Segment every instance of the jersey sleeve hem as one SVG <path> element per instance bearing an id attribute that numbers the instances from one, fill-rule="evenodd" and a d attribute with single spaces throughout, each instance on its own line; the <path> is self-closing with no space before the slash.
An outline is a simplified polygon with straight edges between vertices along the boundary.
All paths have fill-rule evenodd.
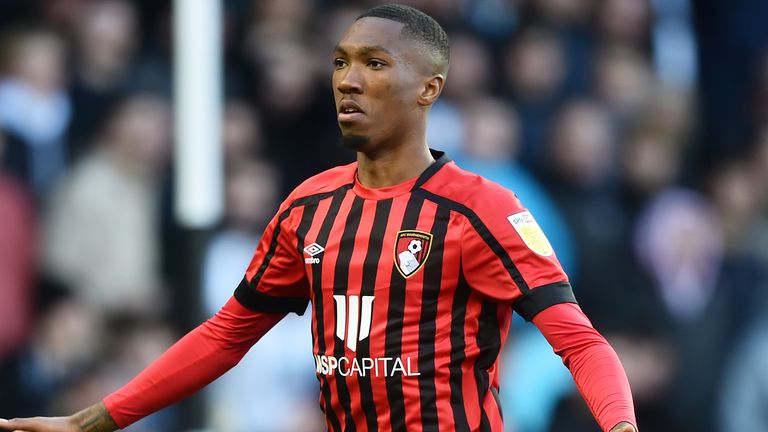
<path id="1" fill-rule="evenodd" d="M 273 296 L 266 294 L 260 292 L 254 287 L 244 278 L 234 292 L 234 296 L 241 305 L 250 310 L 255 312 L 274 313 L 288 313 L 292 312 L 298 315 L 303 315 L 309 302 L 308 298 L 303 297 Z"/>
<path id="2" fill-rule="evenodd" d="M 531 322 L 536 315 L 545 309 L 556 304 L 565 303 L 578 303 L 576 300 L 569 282 L 558 282 L 537 287 L 528 291 L 514 303 L 514 310 L 519 314 L 527 321 Z"/>

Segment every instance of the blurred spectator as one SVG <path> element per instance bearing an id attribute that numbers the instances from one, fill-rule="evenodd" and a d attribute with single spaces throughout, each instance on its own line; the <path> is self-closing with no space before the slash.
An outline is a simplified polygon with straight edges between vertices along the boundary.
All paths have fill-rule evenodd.
<path id="1" fill-rule="evenodd" d="M 503 65 L 504 76 L 512 101 L 516 105 L 521 119 L 522 127 L 520 159 L 524 164 L 538 169 L 544 164 L 542 149 L 551 120 L 561 93 L 565 69 L 565 58 L 561 42 L 553 32 L 540 27 L 532 27 L 521 31 L 513 42 L 507 49 Z"/>
<path id="2" fill-rule="evenodd" d="M 4 172 L 0 164 L 0 299 L 0 314 L 3 318 L 0 328 L 0 360 L 4 358 L 13 350 L 19 347 L 29 335 L 33 317 L 32 301 L 34 296 L 33 285 L 37 268 L 37 233 L 34 209 L 28 192 L 19 181 Z M 6 144 L 2 130 L 0 130 L 0 161 L 3 155 Z"/>
<path id="3" fill-rule="evenodd" d="M 46 280 L 41 284 L 37 300 L 37 311 L 38 321 L 32 337 L 28 344 L 12 356 L 0 362 L 0 417 L 65 414 L 54 410 L 52 403 L 56 395 L 69 383 L 85 372 L 93 360 L 99 345 L 99 327 L 86 306 L 82 303 L 65 287 L 53 280 Z"/>
<path id="4" fill-rule="evenodd" d="M 251 30 L 257 33 L 254 37 L 266 36 L 292 39 L 300 36 L 307 27 L 306 25 L 312 14 L 312 8 L 306 6 L 304 0 L 263 0 L 265 1 L 252 2 L 253 8 L 253 17 L 254 21 Z"/>
<path id="5" fill-rule="evenodd" d="M 244 271 L 251 259 L 262 232 L 278 207 L 279 176 L 277 170 L 268 163 L 251 159 L 245 159 L 230 167 L 226 183 L 226 222 L 224 227 L 213 237 L 208 246 L 203 268 L 203 292 L 207 311 L 211 316 L 226 302 L 242 279 Z"/>
<path id="6" fill-rule="evenodd" d="M 765 54 L 768 43 L 768 27 L 765 23 L 768 12 L 768 2 L 761 0 L 740 0 L 737 8 L 731 3 L 718 0 L 698 0 L 692 2 L 698 49 L 698 58 L 701 126 L 699 154 L 717 157 L 732 155 L 734 151 L 745 150 L 749 144 L 749 135 L 760 130 L 763 125 L 755 123 L 754 117 L 749 115 L 755 104 L 754 98 L 764 99 L 767 74 L 761 73 L 761 59 Z"/>
<path id="7" fill-rule="evenodd" d="M 720 162 L 715 168 L 709 178 L 709 190 L 712 198 L 718 210 L 724 228 L 725 242 L 727 249 L 738 253 L 746 251 L 746 247 L 749 243 L 748 238 L 751 236 L 759 215 L 759 210 L 762 188 L 759 179 L 749 162 L 736 159 Z"/>
<path id="8" fill-rule="evenodd" d="M 730 305 L 730 321 L 726 330 L 733 336 L 729 340 L 741 335 L 745 328 L 757 317 L 762 314 L 760 301 L 768 290 L 768 270 L 754 243 L 754 239 L 760 237 L 760 210 L 766 199 L 764 186 L 759 179 L 766 174 L 755 170 L 752 161 L 737 159 L 721 161 L 706 177 L 710 180 L 708 191 L 720 217 L 726 253 L 719 285 L 733 299 Z"/>
<path id="9" fill-rule="evenodd" d="M 622 242 L 626 239 L 628 229 L 625 211 L 619 201 L 614 179 L 614 162 L 616 158 L 616 139 L 607 113 L 597 104 L 588 100 L 576 100 L 563 107 L 554 123 L 547 152 L 552 170 L 544 173 L 543 179 L 552 196 L 564 215 L 574 235 L 576 247 L 578 277 L 573 278 L 576 296 L 589 316 L 601 325 L 607 325 L 618 291 L 626 279 L 624 264 L 628 254 L 616 253 L 627 248 Z"/>
<path id="10" fill-rule="evenodd" d="M 649 123 L 638 126 L 626 136 L 620 156 L 620 169 L 622 185 L 623 203 L 628 212 L 628 216 L 633 220 L 638 213 L 644 209 L 648 201 L 665 188 L 673 184 L 681 178 L 682 156 L 682 143 L 678 140 L 661 125 Z"/>
<path id="11" fill-rule="evenodd" d="M 765 366 L 768 362 L 768 321 L 764 318 L 752 328 L 739 344 L 737 348 L 732 354 L 722 381 L 722 391 L 719 397 L 719 432 L 743 431 L 768 432 L 768 418 L 766 414 L 768 410 L 768 370 Z"/>
<path id="12" fill-rule="evenodd" d="M 559 40 L 564 49 L 564 54 L 566 61 L 566 68 L 563 80 L 564 93 L 571 95 L 582 93 L 588 86 L 592 66 L 591 62 L 595 45 L 595 38 L 590 33 L 590 20 L 593 14 L 594 6 L 598 4 L 590 0 L 532 0 L 527 3 L 526 19 L 545 26 L 557 34 Z"/>
<path id="13" fill-rule="evenodd" d="M 751 171 L 755 173 L 757 193 L 759 200 L 759 216 L 755 222 L 755 228 L 753 232 L 747 239 L 748 244 L 747 248 L 764 262 L 768 262 L 768 129 L 757 135 L 750 157 L 751 163 Z"/>
<path id="14" fill-rule="evenodd" d="M 588 25 L 588 20 L 593 10 L 593 5 L 591 0 L 531 0 L 527 2 L 529 16 L 525 17 L 531 20 L 541 22 L 558 28 L 569 27 L 583 27 Z"/>
<path id="15" fill-rule="evenodd" d="M 319 430 L 325 427 L 316 404 L 316 382 L 313 376 L 314 364 L 309 349 L 311 345 L 310 314 L 286 317 L 254 346 L 239 365 L 212 384 L 208 392 L 209 425 L 212 429 L 236 432 L 263 431 L 294 431 Z M 242 279 L 263 230 L 278 207 L 279 175 L 272 165 L 255 160 L 241 160 L 239 164 L 232 166 L 227 179 L 227 214 L 225 227 L 213 237 L 207 249 L 203 266 L 203 294 L 206 313 L 213 316 L 228 299 Z M 291 413 L 291 415 L 275 415 L 275 413 Z"/>
<path id="16" fill-rule="evenodd" d="M 328 167 L 352 161 L 354 153 L 335 144 L 340 142 L 335 111 L 329 86 L 330 79 L 329 74 L 332 46 L 325 53 L 312 52 L 309 47 L 290 38 L 283 38 L 279 33 L 272 36 L 262 33 L 252 46 L 254 58 L 254 72 L 259 78 L 255 84 L 255 98 L 261 110 L 267 146 L 267 155 L 284 167 L 291 167 L 282 171 L 284 188 L 282 194 L 286 195 L 303 180 Z M 328 80 L 318 81 L 317 72 L 322 67 Z"/>
<path id="17" fill-rule="evenodd" d="M 451 36 L 451 53 L 450 86 L 446 86 L 442 97 L 446 97 L 455 103 L 467 103 L 490 92 L 493 81 L 491 55 L 483 41 L 467 33 L 461 33 Z"/>
<path id="18" fill-rule="evenodd" d="M 652 276 L 666 307 L 674 318 L 681 321 L 688 321 L 699 317 L 712 299 L 722 263 L 724 241 L 721 230 L 721 221 L 715 212 L 715 208 L 702 197 L 690 191 L 674 190 L 660 195 L 648 208 L 638 224 L 636 238 L 636 243 L 638 258 Z"/>
<path id="19" fill-rule="evenodd" d="M 492 75 L 491 56 L 486 47 L 479 39 L 469 34 L 463 33 L 452 37 L 451 44 L 451 68 L 449 73 L 451 85 L 447 86 L 444 93 L 435 105 L 431 108 L 428 123 L 428 138 L 431 145 L 451 155 L 460 150 L 465 132 L 463 119 L 460 110 L 462 104 L 469 104 L 473 101 L 484 97 L 491 91 Z"/>
<path id="20" fill-rule="evenodd" d="M 24 144 L 24 157 L 18 160 L 26 163 L 27 167 L 17 167 L 14 171 L 27 173 L 25 180 L 38 198 L 44 197 L 57 179 L 65 172 L 67 151 L 64 135 L 72 115 L 71 100 L 66 91 L 66 42 L 58 34 L 44 28 L 29 26 L 5 34 L 3 68 L 0 78 L 0 123 L 7 133 Z"/>
<path id="21" fill-rule="evenodd" d="M 232 100 L 225 103 L 222 128 L 222 141 L 224 154 L 225 166 L 230 167 L 242 161 L 263 153 L 265 145 L 262 130 L 262 126 L 260 118 L 255 111 L 253 107 L 243 100 Z"/>
<path id="22" fill-rule="evenodd" d="M 150 312 L 154 309 L 162 309 L 165 302 L 158 267 L 158 231 L 160 176 L 169 156 L 169 141 L 170 113 L 165 100 L 148 94 L 137 94 L 126 99 L 110 117 L 103 137 L 97 148 L 77 165 L 53 198 L 46 224 L 44 255 L 47 266 L 52 272 L 73 286 L 88 304 L 104 313 L 119 310 Z"/>
<path id="23" fill-rule="evenodd" d="M 596 20 L 597 31 L 601 40 L 610 44 L 617 44 L 645 52 L 649 47 L 649 40 L 651 16 L 651 8 L 648 0 L 606 0 L 597 3 Z"/>
<path id="24" fill-rule="evenodd" d="M 95 138 L 99 128 L 115 104 L 126 90 L 130 79 L 133 58 L 137 47 L 136 12 L 133 4 L 122 0 L 108 0 L 85 3 L 78 11 L 77 18 L 73 24 L 76 53 L 71 91 L 73 108 L 73 116 L 68 135 L 73 160 L 84 154 Z"/>
<path id="25" fill-rule="evenodd" d="M 463 15 L 468 24 L 477 32 L 490 39 L 500 40 L 509 35 L 514 31 L 519 21 L 519 14 L 518 10 L 523 1 L 519 0 L 477 0 L 473 1 L 455 2 L 462 3 L 461 7 Z"/>
<path id="26" fill-rule="evenodd" d="M 595 60 L 594 83 L 594 94 L 598 101 L 604 104 L 619 127 L 627 127 L 633 119 L 644 113 L 648 107 L 655 92 L 655 81 L 648 62 L 639 52 L 619 46 L 608 46 L 600 51 Z"/>

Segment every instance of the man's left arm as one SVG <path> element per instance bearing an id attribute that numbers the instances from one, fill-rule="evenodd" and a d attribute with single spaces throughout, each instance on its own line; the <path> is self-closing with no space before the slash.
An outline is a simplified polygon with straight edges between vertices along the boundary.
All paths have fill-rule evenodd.
<path id="1" fill-rule="evenodd" d="M 591 324 L 578 305 L 571 303 L 562 303 L 548 307 L 533 317 L 533 323 L 537 326 L 574 377 L 577 387 L 603 430 L 613 432 L 637 432 L 630 387 L 626 375 L 617 355 L 605 339 Z"/>
<path id="2" fill-rule="evenodd" d="M 478 177 L 475 184 L 467 188 L 473 195 L 468 201 L 474 213 L 467 216 L 462 237 L 462 271 L 470 286 L 484 296 L 498 302 L 511 304 L 524 319 L 535 323 L 573 374 L 577 385 L 604 432 L 637 432 L 631 393 L 626 375 L 615 352 L 601 335 L 596 331 L 577 305 L 567 276 L 560 265 L 553 248 L 531 213 L 522 204 L 512 192 Z"/>

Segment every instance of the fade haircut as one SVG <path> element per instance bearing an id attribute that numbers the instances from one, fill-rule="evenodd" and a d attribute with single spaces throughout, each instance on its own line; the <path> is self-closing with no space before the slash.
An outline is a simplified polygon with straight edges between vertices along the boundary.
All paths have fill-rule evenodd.
<path id="1" fill-rule="evenodd" d="M 402 23 L 401 37 L 402 35 L 417 43 L 419 49 L 429 56 L 438 73 L 447 73 L 450 60 L 450 50 L 448 36 L 442 27 L 431 17 L 425 13 L 412 7 L 398 4 L 385 4 L 369 9 L 359 16 L 356 20 L 368 17 L 380 18 Z"/>

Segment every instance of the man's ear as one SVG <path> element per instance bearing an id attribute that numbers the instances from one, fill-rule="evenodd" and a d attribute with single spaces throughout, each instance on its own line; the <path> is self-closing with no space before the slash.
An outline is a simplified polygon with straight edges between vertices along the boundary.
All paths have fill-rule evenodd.
<path id="1" fill-rule="evenodd" d="M 420 93 L 417 101 L 420 106 L 425 107 L 431 106 L 438 98 L 444 86 L 445 78 L 443 74 L 434 75 L 424 82 L 422 90 Z"/>

